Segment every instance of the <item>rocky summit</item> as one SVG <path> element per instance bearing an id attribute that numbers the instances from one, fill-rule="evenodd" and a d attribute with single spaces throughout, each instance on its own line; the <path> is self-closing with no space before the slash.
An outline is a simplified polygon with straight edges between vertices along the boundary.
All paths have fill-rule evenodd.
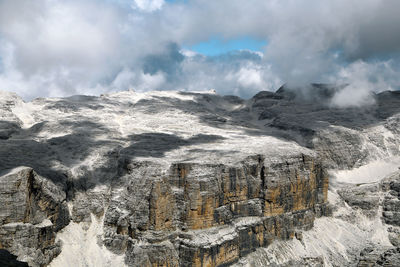
<path id="1" fill-rule="evenodd" d="M 12 266 L 304 266 L 400 266 L 400 93 L 389 91 L 372 95 L 370 105 L 357 107 L 336 107 L 331 100 L 341 87 L 313 84 L 300 90 L 284 86 L 274 93 L 264 91 L 247 100 L 234 96 L 220 96 L 213 92 L 155 92 L 139 93 L 127 91 L 96 96 L 75 96 L 64 98 L 39 98 L 26 103 L 14 93 L 0 92 L 0 264 Z"/>

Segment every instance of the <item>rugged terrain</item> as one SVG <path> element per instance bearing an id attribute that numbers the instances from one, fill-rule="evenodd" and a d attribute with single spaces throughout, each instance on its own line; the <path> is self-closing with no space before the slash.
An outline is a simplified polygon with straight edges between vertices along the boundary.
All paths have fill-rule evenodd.
<path id="1" fill-rule="evenodd" d="M 386 92 L 370 96 L 375 103 L 364 107 L 340 108 L 331 105 L 330 100 L 340 87 L 315 84 L 299 90 L 282 87 L 276 92 L 261 92 L 247 101 L 234 96 L 220 96 L 214 93 L 166 92 L 138 93 L 131 91 L 102 95 L 39 99 L 26 103 L 13 93 L 0 92 L 0 257 L 24 266 L 25 261 L 31 266 L 258 266 L 399 266 L 400 246 L 400 92 Z"/>

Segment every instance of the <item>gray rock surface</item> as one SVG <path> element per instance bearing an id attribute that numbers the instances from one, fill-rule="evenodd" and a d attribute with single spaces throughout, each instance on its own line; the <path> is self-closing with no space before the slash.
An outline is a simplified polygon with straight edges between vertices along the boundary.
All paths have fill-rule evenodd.
<path id="1" fill-rule="evenodd" d="M 41 266 L 47 264 L 61 252 L 60 243 L 55 241 L 56 232 L 65 227 L 69 222 L 69 214 L 65 199 L 65 192 L 62 191 L 50 181 L 36 174 L 31 168 L 25 167 L 18 167 L 0 177 L 0 200 L 2 204 L 0 216 L 0 248 L 5 249 L 12 253 L 17 255 L 32 266 Z"/>
<path id="2" fill-rule="evenodd" d="M 352 207 L 361 209 L 364 213 L 370 217 L 377 216 L 378 209 L 380 202 L 381 194 L 380 189 L 378 184 L 368 185 L 355 185 L 349 184 L 344 188 L 336 190 L 339 195 L 346 203 Z"/>
<path id="3" fill-rule="evenodd" d="M 385 195 L 383 202 L 383 217 L 386 223 L 391 225 L 400 226 L 400 172 L 397 172 L 392 175 L 384 180 L 382 184 L 382 188 L 387 192 Z"/>
<path id="4" fill-rule="evenodd" d="M 337 108 L 330 105 L 330 99 L 340 87 L 315 84 L 297 91 L 284 86 L 275 93 L 261 92 L 249 100 L 209 93 L 169 92 L 154 92 L 146 93 L 122 92 L 99 96 L 76 96 L 65 98 L 36 99 L 28 104 L 12 93 L 0 92 L 0 200 L 0 247 L 32 266 L 110 266 L 221 266 L 235 264 L 251 264 L 271 266 L 330 266 L 354 266 L 363 262 L 384 262 L 395 265 L 400 232 L 399 205 L 400 188 L 397 173 L 383 180 L 369 178 L 365 181 L 358 168 L 389 159 L 394 162 L 384 172 L 394 171 L 398 166 L 400 127 L 400 95 L 395 92 L 386 92 L 375 95 L 375 105 L 359 108 Z M 367 258 L 365 250 L 372 247 L 376 257 Z M 339 176 L 335 177 L 336 173 L 348 171 L 357 175 Z"/>
<path id="5" fill-rule="evenodd" d="M 360 255 L 360 259 L 358 264 L 356 265 L 360 267 L 377 266 L 399 266 L 400 264 L 400 248 L 398 247 L 396 248 L 387 248 L 386 250 L 381 248 L 367 248 L 362 251 Z"/>

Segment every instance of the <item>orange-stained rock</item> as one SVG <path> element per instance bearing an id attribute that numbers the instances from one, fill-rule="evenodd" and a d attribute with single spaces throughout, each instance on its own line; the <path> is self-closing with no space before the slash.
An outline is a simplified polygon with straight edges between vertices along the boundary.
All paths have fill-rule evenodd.
<path id="1" fill-rule="evenodd" d="M 214 219 L 214 212 L 217 205 L 214 196 L 202 195 L 198 193 L 195 199 L 190 199 L 191 202 L 196 202 L 192 206 L 188 211 L 186 221 L 188 228 L 193 229 L 202 229 L 211 227 L 217 224 Z"/>
<path id="2" fill-rule="evenodd" d="M 325 203 L 327 200 L 327 194 L 329 183 L 328 177 L 319 165 L 315 165 L 314 160 L 303 156 L 302 164 L 286 164 L 286 167 L 283 167 L 283 172 L 279 173 L 275 171 L 266 174 L 268 180 L 268 176 L 274 176 L 274 182 L 266 181 L 266 187 L 264 195 L 265 203 L 264 212 L 264 216 L 273 216 L 286 213 L 286 212 L 303 210 L 308 209 L 312 209 L 316 204 Z M 275 178 L 278 175 L 278 179 Z"/>
<path id="3" fill-rule="evenodd" d="M 150 195 L 150 214 L 149 219 L 150 227 L 156 230 L 167 230 L 173 228 L 173 215 L 175 208 L 175 199 L 171 191 L 169 184 L 162 180 L 154 182 Z"/>
<path id="4" fill-rule="evenodd" d="M 132 180 L 129 189 L 141 189 L 144 194 L 140 197 L 133 198 L 136 204 L 109 209 L 109 219 L 106 224 L 110 232 L 110 244 L 114 247 L 115 236 L 122 239 L 120 247 L 129 251 L 129 238 L 136 240 L 148 240 L 149 245 L 145 245 L 133 243 L 132 255 L 139 253 L 138 259 L 145 259 L 139 262 L 132 257 L 133 266 L 173 266 L 178 261 L 178 266 L 217 266 L 228 265 L 258 248 L 269 245 L 276 239 L 285 240 L 294 238 L 296 233 L 312 228 L 315 217 L 325 215 L 329 213 L 326 207 L 328 185 L 328 176 L 320 164 L 315 162 L 314 158 L 304 155 L 287 158 L 285 162 L 270 161 L 260 156 L 250 158 L 234 166 L 190 163 L 181 163 L 172 165 L 167 174 L 163 174 L 162 179 L 156 171 L 149 173 L 139 168 L 131 170 L 145 177 L 141 180 Z M 160 244 L 167 241 L 171 243 L 165 253 L 156 253 L 155 247 L 165 250 Z M 204 242 L 197 237 L 196 232 L 206 236 Z M 220 227 L 230 229 L 229 233 L 219 231 Z M 179 253 L 172 258 L 167 257 L 169 253 Z M 146 254 L 158 258 L 151 261 Z M 124 214 L 119 215 L 119 210 L 126 210 Z M 118 235 L 113 235 L 113 230 Z M 149 167 L 144 165 L 144 169 Z"/>
<path id="5" fill-rule="evenodd" d="M 239 259 L 240 254 L 240 250 L 238 244 L 238 238 L 236 237 L 235 239 L 227 240 L 221 244 L 217 245 L 207 248 L 193 248 L 183 247 L 181 253 L 181 266 L 185 266 L 202 267 L 208 266 L 212 267 L 224 265 L 228 265 L 229 263 L 233 263 Z"/>

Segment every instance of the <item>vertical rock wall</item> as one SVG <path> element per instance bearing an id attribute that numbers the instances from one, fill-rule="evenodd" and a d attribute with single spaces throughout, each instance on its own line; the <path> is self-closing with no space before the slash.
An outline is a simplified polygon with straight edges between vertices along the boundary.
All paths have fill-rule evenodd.
<path id="1" fill-rule="evenodd" d="M 29 263 L 30 266 L 43 266 L 47 264 L 61 252 L 60 244 L 55 242 L 56 232 L 61 229 L 69 223 L 69 214 L 65 200 L 65 193 L 52 183 L 36 174 L 31 168 L 24 167 L 20 167 L 0 177 L 0 202 L 2 206 L 0 214 L 0 249 L 4 249 L 16 255 L 22 255 L 23 260 Z"/>
<path id="2" fill-rule="evenodd" d="M 287 239 L 301 236 L 301 231 L 312 228 L 315 217 L 329 214 L 327 203 L 328 177 L 321 165 L 308 155 L 299 155 L 280 162 L 270 161 L 260 156 L 250 157 L 234 166 L 190 163 L 178 163 L 165 170 L 155 164 L 128 163 L 125 167 L 125 173 L 114 186 L 110 204 L 105 215 L 106 235 L 106 245 L 110 250 L 128 255 L 128 266 L 220 266 L 230 264 L 259 247 L 266 246 L 276 239 Z M 141 259 L 149 259 L 144 265 Z M 129 168 L 133 164 L 136 168 Z"/>

